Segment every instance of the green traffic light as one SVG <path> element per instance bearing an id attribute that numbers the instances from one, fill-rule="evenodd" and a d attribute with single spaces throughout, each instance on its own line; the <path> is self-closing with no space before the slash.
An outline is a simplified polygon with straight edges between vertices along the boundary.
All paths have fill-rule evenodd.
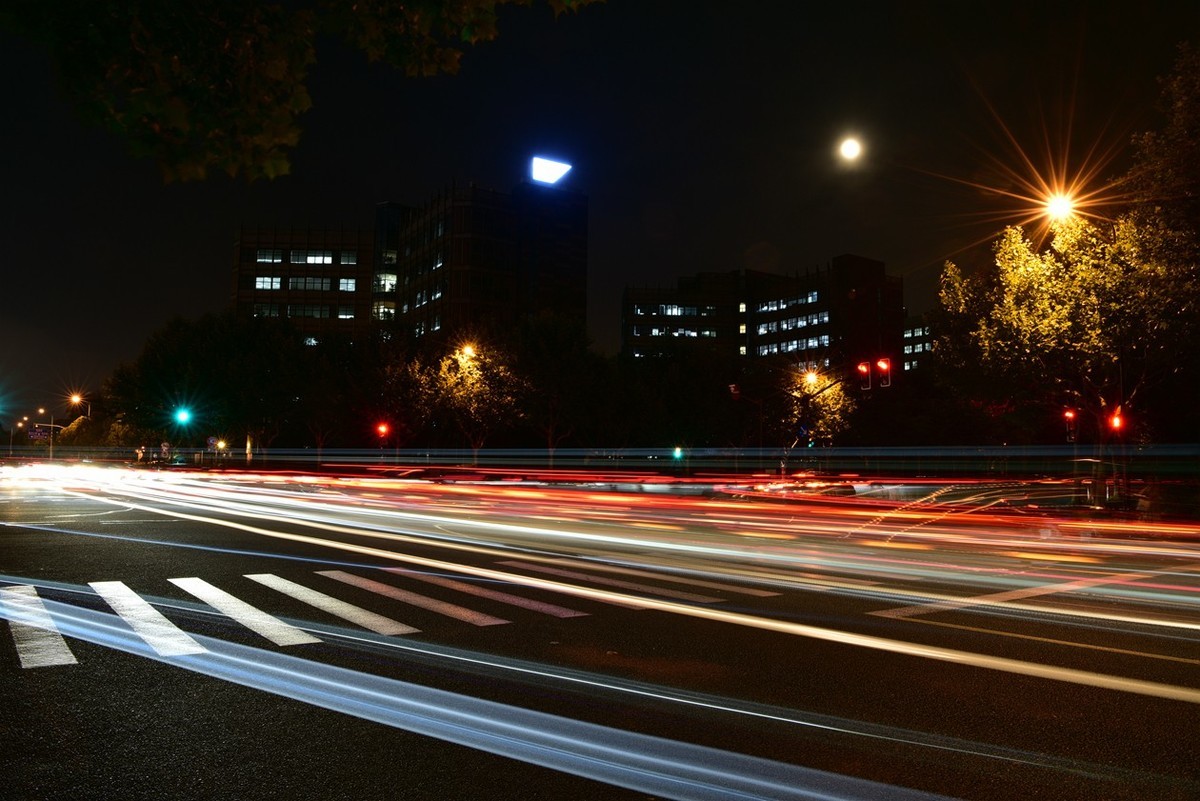
<path id="1" fill-rule="evenodd" d="M 190 410 L 186 408 L 180 408 L 176 410 L 174 417 L 177 423 L 183 425 L 190 422 L 191 416 Z"/>

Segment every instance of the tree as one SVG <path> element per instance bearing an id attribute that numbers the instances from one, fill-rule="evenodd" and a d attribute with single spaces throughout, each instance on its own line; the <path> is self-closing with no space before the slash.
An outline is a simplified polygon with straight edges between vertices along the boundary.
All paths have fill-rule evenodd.
<path id="1" fill-rule="evenodd" d="M 831 444 L 834 438 L 846 431 L 850 425 L 850 418 L 856 407 L 856 401 L 846 392 L 843 378 L 813 371 L 790 370 L 786 376 L 785 392 L 791 400 L 788 421 L 789 427 L 796 432 L 796 442 Z"/>
<path id="2" fill-rule="evenodd" d="M 302 135 L 298 119 L 312 104 L 306 85 L 308 69 L 316 62 L 316 42 L 323 36 L 334 36 L 364 51 L 371 61 L 383 61 L 413 76 L 457 72 L 464 47 L 497 37 L 497 12 L 504 4 L 528 5 L 531 0 L 314 0 L 286 4 L 233 0 L 194 2 L 159 2 L 155 0 L 14 0 L 0 12 L 0 24 L 45 44 L 56 66 L 60 87 L 85 117 L 121 135 L 135 155 L 155 158 L 167 180 L 199 180 L 216 170 L 249 179 L 278 177 L 290 171 L 289 153 Z M 584 6 L 594 0 L 547 0 L 555 15 Z"/>
<path id="3" fill-rule="evenodd" d="M 1155 258 L 1155 249 L 1147 246 L 1148 234 L 1128 215 L 1112 223 L 1095 223 L 1076 217 L 1056 224 L 1050 248 L 1039 253 L 1018 227 L 1008 227 L 994 246 L 995 268 L 972 278 L 964 277 L 951 262 L 943 273 L 940 299 L 951 330 L 965 330 L 985 372 L 1001 387 L 1025 393 L 1047 410 L 1068 405 L 1089 413 L 1095 435 L 1103 432 L 1106 418 L 1136 408 L 1142 391 L 1176 370 L 1176 344 L 1192 329 L 1193 320 L 1181 318 L 1180 311 L 1195 301 L 1196 287 L 1177 271 Z"/>

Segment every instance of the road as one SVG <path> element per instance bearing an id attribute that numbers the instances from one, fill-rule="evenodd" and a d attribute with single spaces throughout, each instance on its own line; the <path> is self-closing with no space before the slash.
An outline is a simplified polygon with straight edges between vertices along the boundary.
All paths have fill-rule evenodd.
<path id="1" fill-rule="evenodd" d="M 0 468 L 0 656 L 4 799 L 726 799 L 737 798 L 1192 799 L 1200 797 L 1200 762 L 1194 755 L 1200 682 L 1200 545 L 1196 528 L 997 512 L 1006 487 L 991 484 L 941 486 L 905 500 L 860 490 L 854 498 L 814 495 L 815 488 L 726 484 L 701 493 L 664 484 L 566 479 L 431 481 L 400 471 L 336 475 L 130 470 L 114 467 L 33 465 Z"/>

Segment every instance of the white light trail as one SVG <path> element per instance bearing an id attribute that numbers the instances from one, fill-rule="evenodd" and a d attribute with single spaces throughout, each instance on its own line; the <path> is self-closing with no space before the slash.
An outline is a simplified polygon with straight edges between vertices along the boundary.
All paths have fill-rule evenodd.
<path id="1" fill-rule="evenodd" d="M 898 801 L 935 801 L 943 796 L 668 739 L 607 727 L 300 659 L 281 653 L 200 637 L 204 647 L 201 652 L 168 661 L 172 665 L 337 712 L 650 795 L 682 801 L 871 801 L 882 798 Z M 66 635 L 147 658 L 162 658 L 158 652 L 101 613 L 61 604 L 51 604 L 51 612 Z"/>

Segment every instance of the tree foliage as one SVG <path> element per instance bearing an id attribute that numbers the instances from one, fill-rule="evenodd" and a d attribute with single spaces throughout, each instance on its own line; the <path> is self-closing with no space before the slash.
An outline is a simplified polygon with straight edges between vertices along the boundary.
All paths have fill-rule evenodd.
<path id="1" fill-rule="evenodd" d="M 811 371 L 792 370 L 787 373 L 785 391 L 791 401 L 787 423 L 796 433 L 797 441 L 829 445 L 850 427 L 851 419 L 857 405 L 855 400 L 846 390 L 842 377 Z"/>
<path id="2" fill-rule="evenodd" d="M 965 364 L 973 353 L 997 386 L 1015 393 L 1026 392 L 1046 407 L 1070 405 L 1089 411 L 1097 425 L 1104 415 L 1137 406 L 1139 394 L 1177 369 L 1176 348 L 1180 338 L 1190 336 L 1195 324 L 1183 311 L 1196 300 L 1196 288 L 1187 275 L 1156 258 L 1156 252 L 1131 216 L 1112 223 L 1095 223 L 1076 217 L 1057 224 L 1050 248 L 1039 252 L 1018 227 L 1008 227 L 994 246 L 995 268 L 967 279 L 951 262 L 942 275 L 941 304 L 950 323 L 938 346 L 959 351 Z M 951 338 L 956 331 L 965 331 L 970 341 L 954 343 Z"/>
<path id="3" fill-rule="evenodd" d="M 320 36 L 334 36 L 366 52 L 369 60 L 383 61 L 413 76 L 457 72 L 464 47 L 497 37 L 497 12 L 502 5 L 528 5 L 532 0 L 318 0 L 285 4 L 235 0 L 206 0 L 202 2 L 160 2 L 156 0 L 14 0 L 0 14 L 0 24 L 41 43 L 49 49 L 63 93 L 76 104 L 85 117 L 119 134 L 135 155 L 153 157 L 168 180 L 200 180 L 217 171 L 250 179 L 279 177 L 290 170 L 289 154 L 301 137 L 300 116 L 312 106 L 306 83 Z M 555 14 L 578 8 L 594 0 L 547 0 Z"/>

